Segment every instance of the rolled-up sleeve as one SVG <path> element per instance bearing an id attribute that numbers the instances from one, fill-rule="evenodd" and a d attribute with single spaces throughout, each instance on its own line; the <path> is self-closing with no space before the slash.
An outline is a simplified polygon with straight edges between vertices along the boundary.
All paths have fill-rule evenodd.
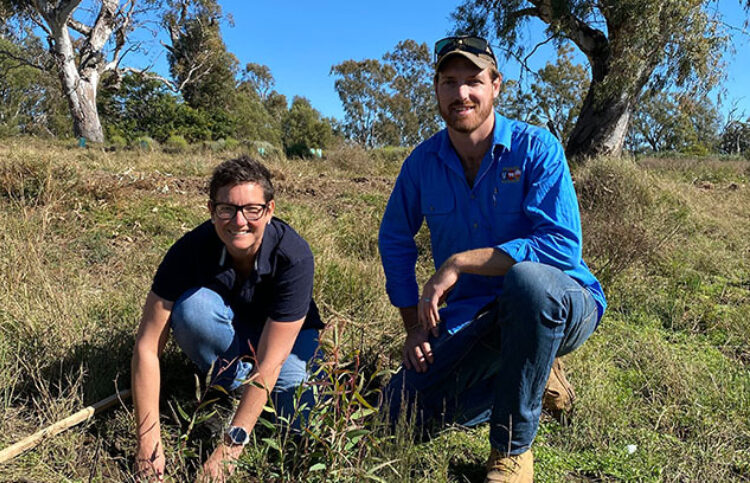
<path id="1" fill-rule="evenodd" d="M 494 247 L 506 253 L 517 262 L 530 261 L 547 264 L 563 270 L 573 270 L 579 265 L 581 258 L 581 230 L 579 209 L 570 173 L 562 146 L 556 141 L 540 142 L 528 158 L 530 179 L 526 180 L 529 187 L 524 199 L 522 209 L 533 225 L 529 236 L 511 240 Z"/>
<path id="2" fill-rule="evenodd" d="M 386 290 L 392 304 L 397 307 L 409 307 L 417 304 L 419 296 L 415 270 L 418 253 L 414 238 L 423 221 L 420 204 L 420 195 L 419 186 L 416 182 L 410 169 L 414 160 L 409 157 L 405 162 L 397 179 L 384 213 L 379 232 L 379 248 L 386 279 Z"/>

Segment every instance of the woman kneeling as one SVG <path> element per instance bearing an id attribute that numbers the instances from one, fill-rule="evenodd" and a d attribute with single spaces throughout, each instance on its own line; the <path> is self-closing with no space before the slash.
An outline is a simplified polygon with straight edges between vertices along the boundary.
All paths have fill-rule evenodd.
<path id="1" fill-rule="evenodd" d="M 171 329 L 177 343 L 203 373 L 211 372 L 211 382 L 231 392 L 245 385 L 239 404 L 222 441 L 203 465 L 203 473 L 209 478 L 219 480 L 231 473 L 270 394 L 279 414 L 294 419 L 295 390 L 307 380 L 309 364 L 318 347 L 318 332 L 323 326 L 312 296 L 314 263 L 310 247 L 290 226 L 273 216 L 275 207 L 274 190 L 267 167 L 245 156 L 221 163 L 214 171 L 210 184 L 208 207 L 210 219 L 183 236 L 169 250 L 158 268 L 144 306 L 132 360 L 132 381 L 138 442 L 136 470 L 140 476 L 163 478 L 165 462 L 159 421 L 160 357 Z M 302 403 L 310 408 L 312 394 L 309 390 L 303 392 Z"/>

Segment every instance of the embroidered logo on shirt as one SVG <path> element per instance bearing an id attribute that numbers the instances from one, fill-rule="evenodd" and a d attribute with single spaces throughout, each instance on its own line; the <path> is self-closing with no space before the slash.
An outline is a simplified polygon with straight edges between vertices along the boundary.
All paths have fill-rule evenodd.
<path id="1" fill-rule="evenodd" d="M 520 167 L 504 167 L 501 174 L 501 181 L 504 183 L 511 183 L 520 181 L 522 172 Z"/>

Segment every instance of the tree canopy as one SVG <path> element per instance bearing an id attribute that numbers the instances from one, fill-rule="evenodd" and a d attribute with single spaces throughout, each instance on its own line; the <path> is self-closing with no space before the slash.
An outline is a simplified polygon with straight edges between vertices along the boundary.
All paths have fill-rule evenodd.
<path id="1" fill-rule="evenodd" d="M 712 0 L 573 0 L 562 2 L 551 0 L 510 0 L 503 2 L 480 0 L 466 0 L 453 14 L 457 31 L 492 35 L 500 44 L 502 51 L 523 61 L 535 48 L 526 36 L 528 21 L 536 18 L 545 24 L 548 39 L 559 43 L 569 39 L 587 57 L 590 67 L 590 85 L 565 150 L 570 157 L 621 152 L 632 113 L 644 88 L 664 89 L 671 84 L 685 88 L 706 89 L 716 84 L 721 77 L 721 56 L 728 39 L 718 12 L 711 8 Z"/>
<path id="2" fill-rule="evenodd" d="M 386 53 L 382 59 L 348 60 L 332 67 L 331 73 L 335 78 L 335 88 L 342 102 L 345 114 L 344 131 L 349 138 L 365 146 L 398 145 L 403 146 L 414 145 L 440 129 L 441 121 L 435 103 L 432 82 L 432 61 L 430 52 L 426 44 L 407 39 L 398 43 L 392 52 Z"/>

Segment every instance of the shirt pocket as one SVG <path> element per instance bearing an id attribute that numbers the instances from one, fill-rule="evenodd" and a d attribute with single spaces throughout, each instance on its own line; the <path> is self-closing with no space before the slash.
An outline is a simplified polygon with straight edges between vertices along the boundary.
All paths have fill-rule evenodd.
<path id="1" fill-rule="evenodd" d="M 449 191 L 435 191 L 431 192 L 423 192 L 421 200 L 422 213 L 429 221 L 432 217 L 438 219 L 453 212 L 455 208 L 455 201 L 453 193 Z"/>
<path id="2" fill-rule="evenodd" d="M 519 182 L 512 183 L 502 182 L 498 180 L 493 190 L 492 199 L 492 212 L 496 214 L 520 214 L 523 210 L 523 200 L 524 196 L 523 189 L 523 185 Z"/>
<path id="3" fill-rule="evenodd" d="M 429 229 L 431 245 L 434 260 L 439 264 L 450 254 L 460 250 L 465 244 L 465 236 L 462 229 L 456 226 L 461 222 L 458 215 L 458 208 L 453 192 L 448 188 L 441 191 L 422 192 L 421 209 Z"/>
<path id="4" fill-rule="evenodd" d="M 494 189 L 491 206 L 489 208 L 489 214 L 492 237 L 493 244 L 500 244 L 527 235 L 529 227 L 529 221 L 526 217 L 523 210 L 523 187 L 520 182 L 512 183 L 503 183 L 498 181 Z"/>

